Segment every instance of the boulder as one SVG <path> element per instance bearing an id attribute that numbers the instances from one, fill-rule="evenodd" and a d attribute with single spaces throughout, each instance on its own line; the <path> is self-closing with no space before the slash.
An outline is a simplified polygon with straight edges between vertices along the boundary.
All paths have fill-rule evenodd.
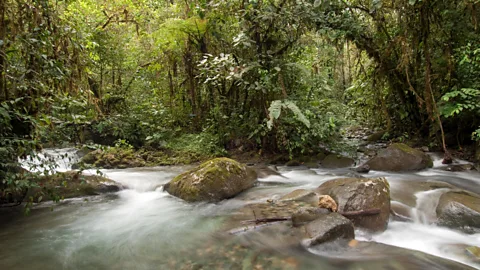
<path id="1" fill-rule="evenodd" d="M 477 141 L 476 144 L 476 148 L 475 155 L 474 159 L 476 163 L 480 163 L 480 141 Z"/>
<path id="2" fill-rule="evenodd" d="M 190 202 L 200 201 L 215 202 L 233 197 L 241 192 L 254 186 L 257 176 L 255 171 L 234 160 L 226 158 L 217 158 L 206 162 L 191 170 L 179 175 L 164 186 L 164 190 L 175 196 Z"/>
<path id="3" fill-rule="evenodd" d="M 303 164 L 300 161 L 296 160 L 291 160 L 287 162 L 286 161 L 285 166 L 292 167 L 300 166 Z"/>
<path id="4" fill-rule="evenodd" d="M 331 155 L 326 156 L 321 163 L 323 168 L 345 168 L 353 166 L 356 163 L 353 159 L 346 157 L 334 154 L 329 154 Z"/>
<path id="5" fill-rule="evenodd" d="M 433 166 L 433 161 L 428 155 L 421 151 L 412 148 L 404 144 L 400 143 L 396 143 L 391 145 L 385 149 L 379 151 L 377 155 L 365 163 L 373 170 L 382 171 L 412 171 L 425 169 Z"/>
<path id="6" fill-rule="evenodd" d="M 436 210 L 438 220 L 437 223 L 439 225 L 461 230 L 467 233 L 474 233 L 480 229 L 480 196 L 466 191 L 451 191 L 445 193 L 441 196 L 438 204 Z"/>
<path id="7" fill-rule="evenodd" d="M 87 196 L 98 195 L 107 193 L 117 192 L 125 188 L 122 185 L 110 179 L 97 175 L 84 175 L 76 171 L 71 171 L 67 172 L 62 172 L 47 176 L 42 176 L 38 181 L 40 187 L 36 188 L 30 189 L 27 198 L 33 196 L 35 201 L 39 201 L 52 200 L 62 198 L 70 198 Z M 45 193 L 43 188 L 52 192 Z"/>
<path id="8" fill-rule="evenodd" d="M 303 202 L 314 205 L 318 202 L 319 196 L 314 192 L 310 190 L 302 189 L 297 189 L 283 196 L 278 200 L 283 201 L 292 201 Z"/>
<path id="9" fill-rule="evenodd" d="M 352 222 L 348 219 L 337 213 L 332 213 L 323 215 L 311 222 L 305 225 L 305 234 L 310 238 L 302 243 L 306 246 L 309 247 L 327 242 L 334 241 L 339 239 L 348 240 L 354 239 L 354 227 Z"/>
<path id="10" fill-rule="evenodd" d="M 369 165 L 365 164 L 364 165 L 354 168 L 352 168 L 352 170 L 358 173 L 369 173 L 370 169 Z"/>
<path id="11" fill-rule="evenodd" d="M 95 167 L 109 169 L 119 168 L 120 169 L 136 167 L 144 167 L 146 164 L 145 160 L 137 153 L 133 149 L 125 148 L 120 148 L 112 147 L 104 150 L 100 149 L 90 152 L 83 156 L 78 164 L 74 164 L 71 168 L 80 168 L 84 165 L 89 165 Z"/>
<path id="12" fill-rule="evenodd" d="M 272 176 L 277 176 L 284 177 L 278 171 L 276 167 L 277 166 L 271 165 L 273 166 L 259 165 L 255 165 L 250 167 L 255 170 L 257 174 L 258 178 L 266 178 Z"/>
<path id="13" fill-rule="evenodd" d="M 331 211 L 325 208 L 311 207 L 303 207 L 293 213 L 291 217 L 292 223 L 294 227 L 297 227 L 305 224 L 315 220 L 327 214 L 331 213 Z"/>
<path id="14" fill-rule="evenodd" d="M 386 131 L 380 131 L 376 132 L 368 136 L 366 140 L 369 142 L 373 142 L 380 141 L 383 137 L 385 135 Z"/>
<path id="15" fill-rule="evenodd" d="M 474 166 L 475 165 L 469 164 L 454 164 L 456 165 L 451 165 L 444 167 L 439 168 L 446 171 L 458 172 L 465 171 L 467 171 L 476 170 Z"/>
<path id="16" fill-rule="evenodd" d="M 359 213 L 356 215 L 348 215 L 355 225 L 355 226 L 375 232 L 383 231 L 387 228 L 390 212 L 390 189 L 389 184 L 385 178 L 341 178 L 339 179 L 331 180 L 324 183 L 317 188 L 317 193 L 331 196 L 336 202 L 338 206 L 338 212 L 342 214 L 349 213 Z M 374 213 L 378 211 L 380 213 Z"/>

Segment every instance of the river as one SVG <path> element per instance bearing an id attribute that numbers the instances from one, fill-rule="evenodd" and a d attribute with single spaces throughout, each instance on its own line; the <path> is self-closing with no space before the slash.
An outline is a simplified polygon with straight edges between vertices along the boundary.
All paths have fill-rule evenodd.
<path id="1" fill-rule="evenodd" d="M 117 193 L 85 198 L 69 199 L 57 204 L 47 202 L 35 206 L 29 216 L 24 216 L 19 208 L 0 209 L 0 269 L 236 269 L 368 269 L 413 269 L 438 268 L 430 258 L 401 256 L 387 249 L 374 249 L 370 255 L 348 252 L 341 249 L 313 249 L 308 251 L 297 248 L 287 250 L 279 248 L 274 238 L 267 240 L 261 237 L 243 235 L 226 237 L 218 234 L 231 213 L 247 204 L 278 198 L 282 195 L 299 188 L 314 188 L 328 180 L 340 177 L 346 170 L 313 169 L 280 167 L 280 171 L 284 177 L 274 176 L 259 180 L 258 185 L 237 197 L 217 204 L 188 203 L 167 194 L 161 187 L 176 175 L 188 169 L 188 166 L 172 167 L 136 168 L 121 170 L 101 170 L 106 176 L 129 187 Z M 357 229 L 356 240 L 372 241 L 418 251 L 467 264 L 480 270 L 480 264 L 469 259 L 454 248 L 460 246 L 480 246 L 480 234 L 467 234 L 429 224 L 430 219 L 442 190 L 431 192 L 418 192 L 404 196 L 414 196 L 416 203 L 411 209 L 414 220 L 410 222 L 391 221 L 386 232 L 372 235 Z M 403 188 L 404 181 L 445 181 L 480 194 L 480 172 L 449 172 L 438 169 L 441 165 L 436 157 L 435 168 L 419 172 L 398 174 L 372 171 L 367 177 L 386 177 L 390 183 L 393 193 L 412 192 Z M 59 154 L 72 154 L 73 150 L 63 149 L 58 151 L 47 150 L 48 155 L 55 157 L 59 166 L 58 170 L 68 170 L 72 160 L 67 157 L 60 158 Z"/>

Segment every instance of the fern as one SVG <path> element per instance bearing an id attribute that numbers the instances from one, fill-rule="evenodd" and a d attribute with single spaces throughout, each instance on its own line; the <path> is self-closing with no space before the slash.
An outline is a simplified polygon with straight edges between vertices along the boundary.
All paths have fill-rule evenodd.
<path id="1" fill-rule="evenodd" d="M 271 103 L 271 104 L 268 110 L 269 112 L 269 118 L 267 122 L 267 126 L 269 130 L 271 130 L 273 126 L 274 120 L 278 119 L 280 117 L 282 109 L 288 109 L 294 114 L 295 118 L 305 125 L 308 128 L 310 128 L 310 122 L 294 102 L 289 100 L 282 101 L 280 100 L 276 100 Z"/>

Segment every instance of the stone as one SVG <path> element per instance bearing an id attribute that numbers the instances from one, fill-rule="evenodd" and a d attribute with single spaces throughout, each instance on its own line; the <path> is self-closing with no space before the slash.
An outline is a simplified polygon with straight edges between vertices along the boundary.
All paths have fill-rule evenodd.
<path id="1" fill-rule="evenodd" d="M 337 213 L 331 213 L 329 214 L 323 215 L 311 222 L 305 225 L 305 230 L 306 234 L 309 239 L 303 242 L 305 246 L 309 247 L 341 239 L 348 241 L 352 240 L 355 236 L 353 223 L 348 219 Z"/>
<path id="2" fill-rule="evenodd" d="M 413 171 L 425 169 L 433 166 L 433 161 L 428 155 L 421 151 L 412 148 L 404 144 L 400 143 L 396 143 L 391 145 L 385 149 L 380 150 L 378 154 L 374 157 L 365 163 L 373 170 L 380 171 L 392 171 L 396 172 L 401 171 Z"/>
<path id="3" fill-rule="evenodd" d="M 190 202 L 202 201 L 211 202 L 216 202 L 233 197 L 238 194 L 254 186 L 257 179 L 257 175 L 255 171 L 234 160 L 226 158 L 217 158 L 206 162 L 191 170 L 179 175 L 164 186 L 164 190 L 174 196 Z"/>
<path id="4" fill-rule="evenodd" d="M 474 233 L 480 231 L 480 196 L 466 191 L 451 191 L 445 193 L 441 196 L 438 204 L 436 210 L 438 220 L 437 223 L 438 225 L 460 230 L 466 233 Z"/>
<path id="5" fill-rule="evenodd" d="M 338 209 L 336 202 L 328 195 L 322 195 L 320 196 L 319 197 L 319 201 L 318 206 L 319 208 L 323 208 L 331 210 L 333 212 L 337 212 L 337 207 Z"/>
<path id="6" fill-rule="evenodd" d="M 475 170 L 475 169 L 474 165 L 470 164 L 454 164 L 456 165 L 451 165 L 444 167 L 441 168 L 442 170 L 455 172 L 468 171 Z"/>
<path id="7" fill-rule="evenodd" d="M 366 139 L 368 142 L 375 142 L 380 141 L 383 137 L 385 135 L 386 131 L 380 131 L 376 132 L 368 136 Z"/>
<path id="8" fill-rule="evenodd" d="M 283 201 L 291 201 L 304 202 L 313 205 L 315 205 L 318 201 L 319 196 L 314 191 L 303 189 L 297 189 L 283 196 L 278 200 Z"/>
<path id="9" fill-rule="evenodd" d="M 358 215 L 350 216 L 349 217 L 357 227 L 362 228 L 375 232 L 380 232 L 385 230 L 388 224 L 390 213 L 390 188 L 389 184 L 385 178 L 341 178 L 328 181 L 319 186 L 316 191 L 320 194 L 330 195 L 337 204 L 339 213 L 365 211 L 369 211 L 377 208 L 381 212 L 377 214 Z"/>
<path id="10" fill-rule="evenodd" d="M 277 170 L 276 166 L 275 166 L 255 165 L 250 167 L 256 171 L 258 178 L 266 178 L 272 176 L 278 176 L 283 177 Z"/>
<path id="11" fill-rule="evenodd" d="M 370 169 L 370 166 L 366 164 L 363 165 L 352 169 L 352 170 L 358 173 L 369 173 Z"/>
<path id="12" fill-rule="evenodd" d="M 291 160 L 289 161 L 284 165 L 290 167 L 300 166 L 303 164 L 300 161 L 296 160 Z"/>
<path id="13" fill-rule="evenodd" d="M 303 207 L 298 210 L 292 214 L 291 218 L 293 226 L 296 227 L 300 226 L 317 219 L 324 215 L 331 213 L 332 212 L 325 208 L 311 207 Z"/>
<path id="14" fill-rule="evenodd" d="M 50 200 L 54 199 L 53 194 L 63 198 L 71 198 L 89 196 L 117 192 L 125 188 L 124 186 L 110 179 L 97 175 L 84 175 L 80 172 L 76 171 L 69 171 L 67 172 L 62 172 L 47 176 L 42 176 L 38 181 L 39 187 L 30 189 L 27 198 L 31 196 L 34 197 L 34 201 L 38 201 L 41 196 L 42 201 Z M 45 194 L 41 195 L 42 187 L 44 187 L 54 192 L 51 194 Z"/>
<path id="15" fill-rule="evenodd" d="M 327 168 L 347 168 L 352 166 L 356 163 L 353 159 L 346 157 L 334 154 L 329 154 L 331 155 L 326 156 L 321 163 L 322 167 Z"/>

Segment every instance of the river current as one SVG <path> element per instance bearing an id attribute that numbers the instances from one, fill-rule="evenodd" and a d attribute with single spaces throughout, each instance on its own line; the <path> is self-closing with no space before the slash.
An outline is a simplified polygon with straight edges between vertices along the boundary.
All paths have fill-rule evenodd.
<path id="1" fill-rule="evenodd" d="M 275 248 L 282 245 L 275 242 L 275 237 L 264 241 L 262 237 L 255 238 L 242 236 L 218 237 L 224 222 L 232 212 L 247 204 L 277 198 L 296 189 L 317 187 L 324 182 L 342 176 L 346 170 L 335 170 L 280 167 L 282 177 L 276 176 L 260 179 L 257 186 L 232 199 L 215 204 L 198 203 L 191 204 L 171 196 L 162 190 L 161 186 L 178 174 L 190 168 L 186 166 L 172 167 L 136 168 L 120 170 L 101 170 L 108 177 L 129 187 L 117 193 L 85 198 L 69 199 L 57 204 L 48 202 L 34 206 L 29 216 L 24 216 L 21 209 L 0 209 L 0 269 L 209 269 L 216 265 L 220 269 L 296 269 L 436 269 L 435 260 L 416 258 L 414 263 L 407 257 L 396 257 L 387 249 L 376 249 L 368 255 L 352 253 L 333 248 L 326 250 L 316 249 L 308 250 Z M 404 205 L 411 213 L 412 220 L 408 222 L 391 221 L 386 232 L 372 235 L 357 229 L 356 240 L 371 241 L 421 252 L 456 261 L 480 270 L 480 263 L 466 256 L 461 247 L 480 246 L 480 234 L 465 234 L 459 231 L 436 226 L 431 223 L 438 199 L 445 190 L 417 191 L 404 187 L 405 181 L 444 181 L 480 195 L 480 173 L 475 171 L 463 172 L 449 172 L 440 169 L 439 158 L 435 158 L 435 168 L 413 173 L 400 174 L 372 171 L 364 177 L 385 177 L 390 182 L 392 193 L 415 200 L 410 206 Z M 60 154 L 74 154 L 72 149 L 46 150 L 47 155 L 56 157 L 60 171 L 69 169 L 72 159 L 60 158 Z M 278 265 L 265 259 L 261 264 L 262 252 L 286 262 Z M 253 247 L 244 248 L 253 242 Z"/>

